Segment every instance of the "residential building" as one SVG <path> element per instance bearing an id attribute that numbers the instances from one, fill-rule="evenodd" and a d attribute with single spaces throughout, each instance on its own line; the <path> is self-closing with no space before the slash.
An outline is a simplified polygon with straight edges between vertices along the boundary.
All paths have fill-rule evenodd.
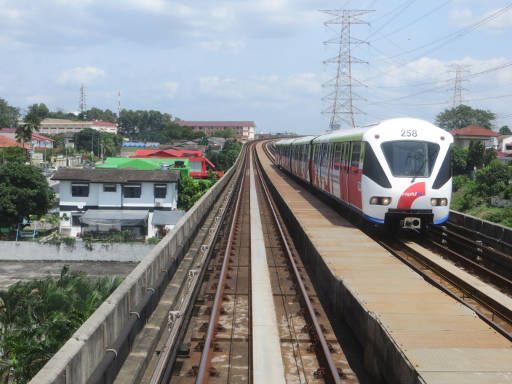
<path id="1" fill-rule="evenodd" d="M 63 119 L 45 118 L 41 123 L 39 133 L 50 135 L 76 133 L 86 128 L 90 128 L 99 131 L 116 134 L 118 129 L 117 124 L 111 122 L 96 120 L 90 121 L 86 121 Z"/>
<path id="2" fill-rule="evenodd" d="M 180 177 L 189 176 L 190 170 L 189 158 L 139 158 L 117 157 L 107 157 L 103 163 L 97 164 L 94 166 L 98 169 L 106 168 L 115 169 L 125 169 L 148 170 L 157 170 L 161 169 L 166 170 L 176 170 L 180 172 Z"/>
<path id="3" fill-rule="evenodd" d="M 179 171 L 159 170 L 104 169 L 60 168 L 52 178 L 60 182 L 59 189 L 59 198 L 60 232 L 67 236 L 82 236 L 91 232 L 99 236 L 115 231 L 130 230 L 135 238 L 151 237 L 168 230 L 175 224 L 177 215 L 178 189 Z"/>
<path id="4" fill-rule="evenodd" d="M 196 178 L 208 178 L 208 165 L 213 170 L 215 170 L 215 166 L 204 154 L 201 150 L 179 149 L 140 149 L 135 151 L 135 155 L 131 156 L 133 158 L 161 158 L 166 159 L 173 158 L 186 158 L 189 160 L 190 170 L 190 176 Z"/>
<path id="5" fill-rule="evenodd" d="M 235 133 L 235 138 L 244 141 L 253 140 L 255 136 L 255 123 L 252 121 L 191 121 L 177 120 L 176 123 L 183 126 L 192 128 L 194 132 L 203 132 L 207 136 L 215 136 L 215 134 L 221 131 L 232 129 Z"/>
<path id="6" fill-rule="evenodd" d="M 0 148 L 13 147 L 22 147 L 22 144 L 13 139 L 10 138 L 6 136 L 0 135 Z M 23 143 L 23 147 L 26 151 L 30 151 L 33 147 L 29 144 L 25 143 L 24 145 Z"/>
<path id="7" fill-rule="evenodd" d="M 468 148 L 471 142 L 482 142 L 485 148 L 498 148 L 498 142 L 497 138 L 501 135 L 496 132 L 486 128 L 481 127 L 477 125 L 471 125 L 464 128 L 453 130 L 449 132 L 454 136 L 454 144 L 460 147 L 464 148 Z"/>
<path id="8" fill-rule="evenodd" d="M 54 147 L 54 140 L 45 136 L 44 136 L 37 132 L 33 132 L 31 142 L 32 149 L 36 150 L 40 150 L 51 149 Z M 16 128 L 2 128 L 0 131 L 0 135 L 7 137 L 13 140 L 16 140 Z"/>

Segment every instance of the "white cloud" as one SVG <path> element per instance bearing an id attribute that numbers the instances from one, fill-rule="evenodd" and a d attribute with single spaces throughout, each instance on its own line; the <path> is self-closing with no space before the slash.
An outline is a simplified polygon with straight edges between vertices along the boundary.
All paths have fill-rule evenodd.
<path id="1" fill-rule="evenodd" d="M 466 27 L 485 19 L 494 14 L 498 14 L 498 15 L 479 26 L 480 29 L 495 30 L 503 30 L 512 27 L 512 10 L 508 9 L 500 15 L 498 11 L 502 8 L 498 8 L 483 12 L 477 12 L 467 7 L 462 8 L 456 8 L 451 11 L 450 18 L 454 24 L 460 27 Z"/>
<path id="2" fill-rule="evenodd" d="M 58 81 L 63 84 L 68 83 L 87 83 L 106 76 L 106 74 L 104 70 L 100 68 L 92 66 L 87 66 L 85 67 L 76 67 L 65 71 L 60 74 Z"/>
<path id="3" fill-rule="evenodd" d="M 240 40 L 234 41 L 211 40 L 207 40 L 200 43 L 199 45 L 203 48 L 210 51 L 214 52 L 231 51 L 239 51 L 245 47 L 245 42 Z"/>
<path id="4" fill-rule="evenodd" d="M 317 74 L 308 72 L 284 77 L 276 75 L 266 75 L 238 78 L 227 76 L 215 76 L 203 77 L 199 79 L 199 85 L 201 93 L 217 99 L 225 99 L 233 101 L 242 101 L 251 105 L 266 106 L 279 109 L 291 104 L 303 102 L 307 98 L 311 96 L 320 96 L 321 92 L 321 85 L 322 81 Z"/>
<path id="5" fill-rule="evenodd" d="M 176 95 L 178 91 L 179 87 L 179 83 L 175 81 L 170 81 L 163 83 L 163 86 L 167 92 L 167 94 L 170 98 L 174 98 Z"/>

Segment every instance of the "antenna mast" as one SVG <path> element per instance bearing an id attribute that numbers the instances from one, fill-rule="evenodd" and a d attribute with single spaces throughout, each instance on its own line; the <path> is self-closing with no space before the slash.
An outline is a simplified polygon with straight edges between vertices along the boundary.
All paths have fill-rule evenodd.
<path id="1" fill-rule="evenodd" d="M 82 83 L 80 87 L 80 93 L 79 108 L 80 114 L 81 114 L 83 119 L 85 120 L 85 114 L 87 109 L 86 106 L 86 97 L 84 84 Z"/>
<path id="2" fill-rule="evenodd" d="M 353 92 L 353 86 L 364 86 L 364 84 L 357 80 L 352 75 L 352 63 L 368 63 L 357 58 L 352 55 L 352 45 L 369 44 L 366 42 L 351 36 L 351 27 L 355 24 L 369 24 L 359 18 L 366 14 L 372 12 L 372 10 L 327 10 L 321 11 L 332 17 L 323 24 L 326 25 L 340 25 L 340 32 L 339 36 L 325 41 L 324 44 L 335 44 L 339 47 L 337 55 L 324 61 L 324 64 L 336 64 L 337 67 L 336 76 L 332 79 L 323 84 L 324 87 L 335 88 L 322 99 L 328 106 L 321 112 L 330 116 L 329 130 L 334 130 L 340 128 L 340 119 L 355 127 L 355 113 L 364 113 L 352 103 L 355 100 L 362 100 L 362 98 Z"/>

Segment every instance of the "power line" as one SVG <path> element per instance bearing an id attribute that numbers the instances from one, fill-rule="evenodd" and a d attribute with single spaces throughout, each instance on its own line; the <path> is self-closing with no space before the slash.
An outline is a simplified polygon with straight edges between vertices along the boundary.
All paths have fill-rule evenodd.
<path id="1" fill-rule="evenodd" d="M 368 36 L 366 39 L 370 38 L 379 32 L 388 25 L 400 15 L 408 9 L 413 3 L 417 1 L 418 0 L 409 0 L 405 2 L 404 1 L 403 5 L 394 12 L 390 18 L 378 28 L 372 32 Z"/>
<path id="2" fill-rule="evenodd" d="M 500 16 L 511 9 L 512 9 L 512 3 L 511 3 L 474 23 L 466 27 L 462 28 L 443 37 L 439 38 L 415 48 L 387 58 L 389 60 L 432 46 L 433 47 L 423 52 L 410 61 L 414 61 L 424 55 L 439 49 L 453 41 L 471 32 L 487 22 Z M 387 73 L 390 71 L 380 71 L 377 74 L 367 79 L 367 81 Z M 403 67 L 409 63 L 404 63 L 393 69 L 397 69 Z"/>

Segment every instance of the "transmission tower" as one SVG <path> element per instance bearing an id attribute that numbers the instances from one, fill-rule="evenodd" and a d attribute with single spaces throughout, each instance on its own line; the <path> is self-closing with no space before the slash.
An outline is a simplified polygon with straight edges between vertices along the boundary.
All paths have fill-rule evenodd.
<path id="1" fill-rule="evenodd" d="M 83 117 L 85 120 L 85 113 L 87 109 L 86 106 L 86 97 L 84 84 L 82 83 L 80 88 L 80 92 L 79 109 L 80 113 Z"/>
<path id="2" fill-rule="evenodd" d="M 323 99 L 327 106 L 322 113 L 330 116 L 329 129 L 333 130 L 340 127 L 340 119 L 354 127 L 356 126 L 354 114 L 359 113 L 363 113 L 360 109 L 354 106 L 354 100 L 361 100 L 363 99 L 353 92 L 353 86 L 365 86 L 361 82 L 355 79 L 352 75 L 352 63 L 368 63 L 357 58 L 352 55 L 352 46 L 356 45 L 367 44 L 367 42 L 354 38 L 351 34 L 351 27 L 355 24 L 369 24 L 360 18 L 373 10 L 326 10 L 322 11 L 331 17 L 323 25 L 340 25 L 339 36 L 325 41 L 324 44 L 333 44 L 337 45 L 337 55 L 324 61 L 324 64 L 335 64 L 337 69 L 335 77 L 325 83 L 323 87 L 332 88 Z"/>
<path id="3" fill-rule="evenodd" d="M 469 90 L 462 85 L 469 80 L 464 77 L 469 74 L 470 70 L 470 65 L 455 64 L 450 67 L 450 73 L 454 74 L 453 85 L 453 100 L 452 104 L 453 108 L 455 108 L 460 105 L 463 104 L 464 100 L 463 95 L 463 91 Z"/>

